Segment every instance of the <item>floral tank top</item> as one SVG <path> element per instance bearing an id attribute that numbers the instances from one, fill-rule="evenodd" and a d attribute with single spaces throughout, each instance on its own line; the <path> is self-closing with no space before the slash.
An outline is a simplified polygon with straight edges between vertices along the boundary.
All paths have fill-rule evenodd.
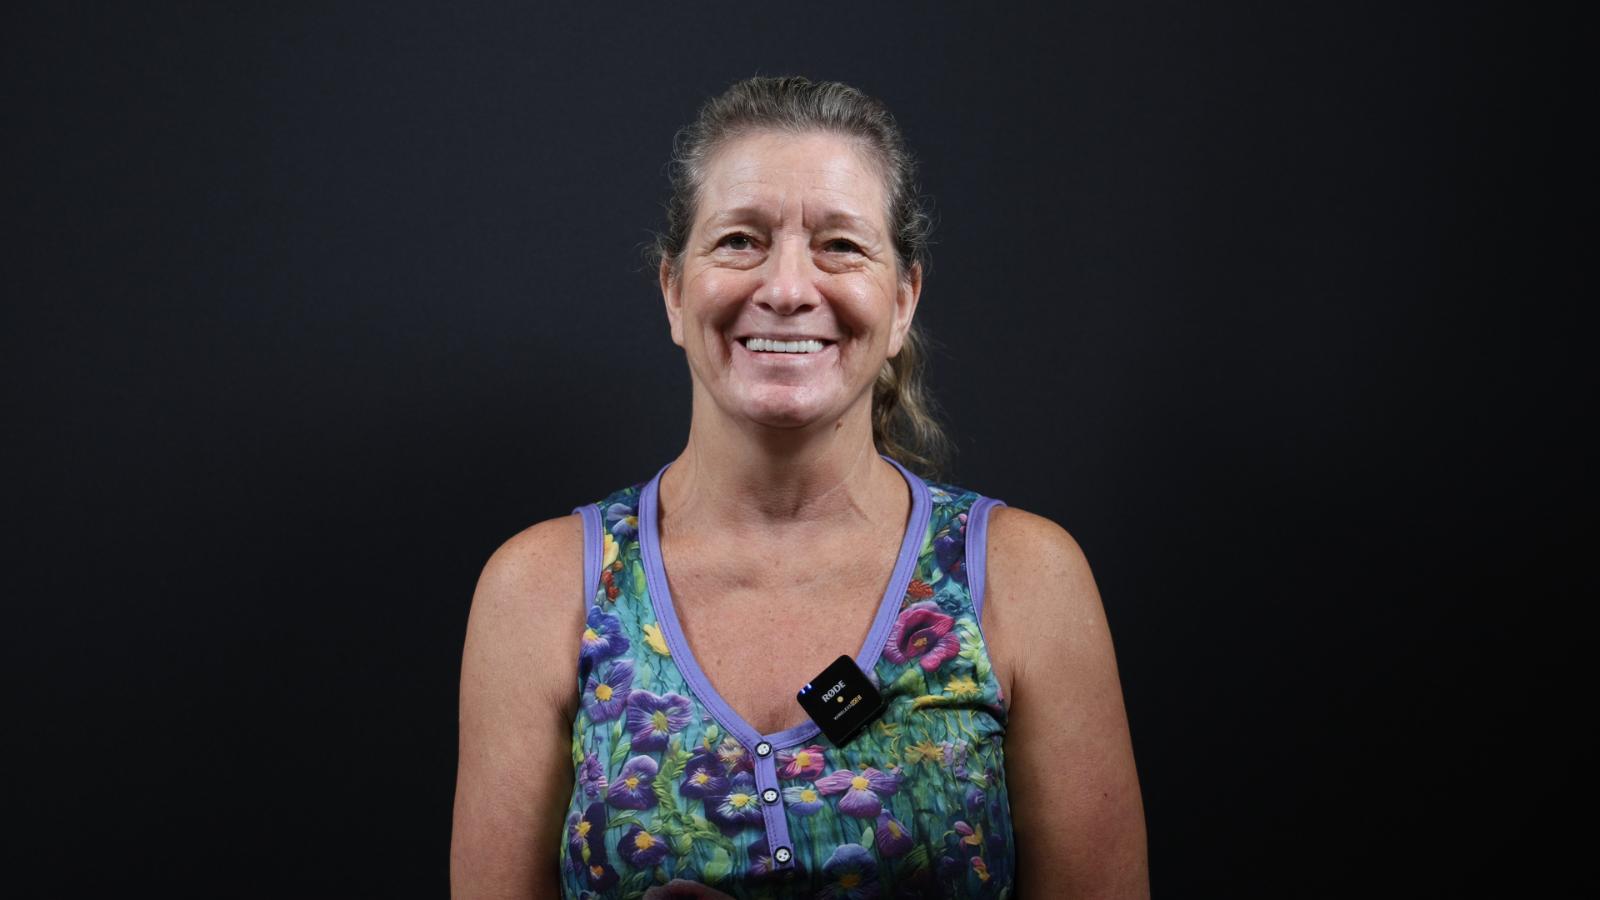
<path id="1" fill-rule="evenodd" d="M 812 722 L 777 733 L 759 733 L 726 704 L 700 670 L 679 626 L 659 551 L 657 492 L 662 473 L 573 510 L 584 518 L 587 619 L 576 669 L 581 704 L 572 725 L 573 786 L 560 851 L 564 896 L 638 899 L 653 887 L 682 878 L 740 898 L 1007 897 L 1012 894 L 1015 858 L 1001 743 L 1007 714 L 980 626 L 988 513 L 1004 502 L 949 484 L 925 481 L 885 454 L 910 485 L 913 507 L 898 559 L 864 645 L 854 658 L 882 692 L 886 711 L 843 747 L 834 746 Z"/>

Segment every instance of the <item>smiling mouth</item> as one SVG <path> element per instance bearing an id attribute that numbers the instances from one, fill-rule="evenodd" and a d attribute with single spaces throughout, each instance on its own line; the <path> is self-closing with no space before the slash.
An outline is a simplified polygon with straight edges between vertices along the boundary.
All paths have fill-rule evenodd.
<path id="1" fill-rule="evenodd" d="M 741 345 L 751 352 L 758 353 L 787 354 L 801 354 L 818 353 L 834 343 L 833 341 L 810 339 L 791 341 L 778 341 L 755 337 L 750 337 L 737 340 Z"/>

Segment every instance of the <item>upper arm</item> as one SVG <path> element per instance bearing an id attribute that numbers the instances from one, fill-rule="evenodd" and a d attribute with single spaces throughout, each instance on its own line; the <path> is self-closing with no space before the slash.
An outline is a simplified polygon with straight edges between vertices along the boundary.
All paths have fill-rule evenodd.
<path id="1" fill-rule="evenodd" d="M 1018 858 L 1019 893 L 1072 897 L 1147 897 L 1149 893 L 1143 808 L 1112 641 L 1103 606 L 1087 560 L 1075 540 L 1054 521 L 1013 507 L 998 507 L 991 511 L 984 627 L 998 671 L 1008 672 L 1011 690 L 1004 748 Z"/>
<path id="2" fill-rule="evenodd" d="M 582 598 L 582 527 L 579 515 L 572 515 L 540 522 L 508 540 L 491 555 L 478 579 L 469 614 L 461 666 L 458 767 L 451 846 L 452 897 L 541 897 L 555 894 L 562 818 L 571 788 L 570 723 L 577 704 L 576 663 L 584 613 Z"/>

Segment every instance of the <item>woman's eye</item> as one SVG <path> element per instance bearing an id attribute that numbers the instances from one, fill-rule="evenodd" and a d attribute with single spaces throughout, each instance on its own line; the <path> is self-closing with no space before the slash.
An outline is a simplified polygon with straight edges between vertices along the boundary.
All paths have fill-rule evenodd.
<path id="1" fill-rule="evenodd" d="M 751 245 L 751 239 L 747 235 L 737 233 L 726 236 L 719 242 L 730 249 L 737 250 L 749 249 Z"/>
<path id="2" fill-rule="evenodd" d="M 840 238 L 836 238 L 829 241 L 826 245 L 827 249 L 843 252 L 859 252 L 859 248 L 852 242 L 848 240 Z"/>

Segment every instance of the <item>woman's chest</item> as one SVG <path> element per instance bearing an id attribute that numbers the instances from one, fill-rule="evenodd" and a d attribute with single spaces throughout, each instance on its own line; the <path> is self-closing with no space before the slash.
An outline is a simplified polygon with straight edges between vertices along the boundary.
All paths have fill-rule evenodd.
<path id="1" fill-rule="evenodd" d="M 740 563 L 676 565 L 670 580 L 673 602 L 693 664 L 722 698 L 748 724 L 764 733 L 773 733 L 809 721 L 795 700 L 795 693 L 841 655 L 858 655 L 879 613 L 894 561 L 864 560 L 859 556 L 835 556 L 833 565 L 774 565 L 762 573 Z"/>

